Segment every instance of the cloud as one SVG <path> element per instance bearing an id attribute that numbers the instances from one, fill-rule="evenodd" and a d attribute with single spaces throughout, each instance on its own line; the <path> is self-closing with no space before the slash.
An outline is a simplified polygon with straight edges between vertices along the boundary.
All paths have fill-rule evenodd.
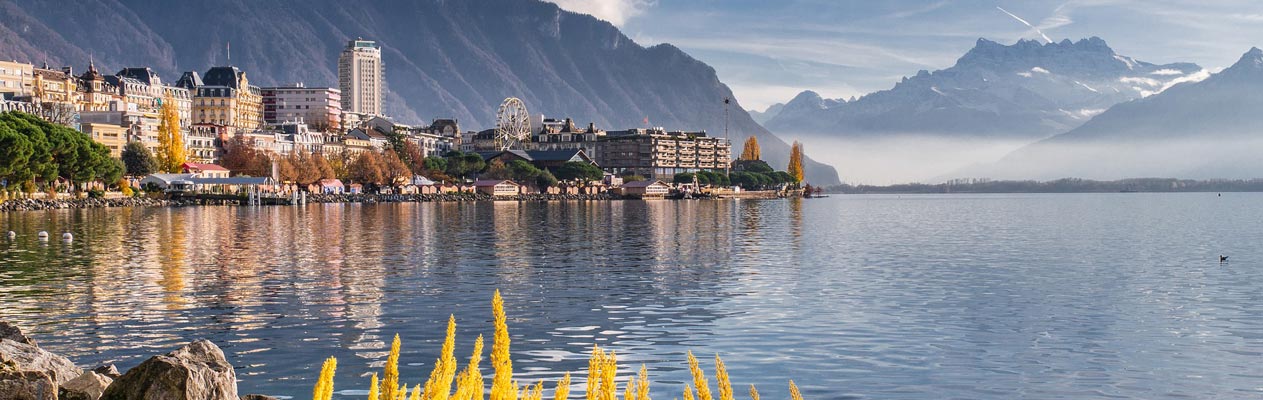
<path id="1" fill-rule="evenodd" d="M 549 0 L 565 10 L 583 14 L 587 14 L 609 22 L 616 26 L 623 26 L 627 20 L 643 14 L 647 9 L 655 4 L 655 0 Z"/>

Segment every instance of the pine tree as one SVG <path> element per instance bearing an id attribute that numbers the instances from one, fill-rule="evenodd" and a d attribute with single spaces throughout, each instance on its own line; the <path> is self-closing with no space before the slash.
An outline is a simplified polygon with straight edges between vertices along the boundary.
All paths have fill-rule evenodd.
<path id="1" fill-rule="evenodd" d="M 179 172 L 183 163 L 187 162 L 186 149 L 180 125 L 179 118 L 173 99 L 168 95 L 161 103 L 159 111 L 159 123 L 158 130 L 159 150 L 157 155 L 158 169 L 164 172 Z"/>
<path id="2" fill-rule="evenodd" d="M 760 148 L 756 136 L 750 136 L 744 143 L 742 152 L 739 159 L 742 160 L 761 160 Z"/>
<path id="3" fill-rule="evenodd" d="M 790 160 L 786 171 L 799 182 L 803 182 L 803 167 L 802 163 L 803 155 L 802 144 L 795 140 L 791 149 Z"/>

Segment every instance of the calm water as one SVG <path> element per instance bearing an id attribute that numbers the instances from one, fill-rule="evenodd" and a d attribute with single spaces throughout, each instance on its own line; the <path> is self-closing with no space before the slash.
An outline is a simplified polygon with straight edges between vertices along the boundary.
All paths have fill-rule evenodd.
<path id="1" fill-rule="evenodd" d="M 477 333 L 490 336 L 490 299 L 494 288 L 504 291 L 513 339 L 515 376 L 525 382 L 582 369 L 593 342 L 617 350 L 625 367 L 649 365 L 655 398 L 678 398 L 687 375 L 684 351 L 723 356 L 740 395 L 753 382 L 767 398 L 787 398 L 786 381 L 792 377 L 811 399 L 1260 398 L 1263 384 L 1263 194 L 1208 194 L 845 196 L 808 200 L 336 205 L 261 208 L 233 207 L 111 209 L 0 214 L 0 231 L 17 230 L 18 240 L 0 242 L 0 317 L 24 325 L 43 345 L 88 366 L 111 361 L 123 369 L 195 338 L 209 338 L 221 346 L 237 369 L 241 392 L 307 397 L 323 357 L 339 357 L 336 390 L 368 389 L 366 374 L 382 366 L 390 338 L 397 332 L 403 338 L 402 374 L 410 385 L 424 380 L 437 353 L 449 313 L 458 321 L 458 356 L 464 361 Z M 76 241 L 39 244 L 34 233 L 74 231 Z M 1220 253 L 1232 256 L 1229 265 L 1217 262 Z M 340 398 L 363 398 L 351 390 Z"/>

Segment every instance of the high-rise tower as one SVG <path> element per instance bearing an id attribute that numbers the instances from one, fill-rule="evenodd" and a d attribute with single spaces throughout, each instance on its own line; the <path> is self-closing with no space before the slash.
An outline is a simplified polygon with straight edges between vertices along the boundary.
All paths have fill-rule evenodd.
<path id="1" fill-rule="evenodd" d="M 344 111 L 369 115 L 382 115 L 384 76 L 384 65 L 381 58 L 381 47 L 374 41 L 358 38 L 349 42 L 339 57 L 339 81 L 342 94 L 342 107 Z"/>

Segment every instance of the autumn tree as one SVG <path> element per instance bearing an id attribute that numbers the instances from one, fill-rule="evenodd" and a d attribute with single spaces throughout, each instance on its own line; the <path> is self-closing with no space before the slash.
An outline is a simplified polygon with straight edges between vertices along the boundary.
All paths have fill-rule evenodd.
<path id="1" fill-rule="evenodd" d="M 789 163 L 787 167 L 787 172 L 798 182 L 802 182 L 804 177 L 803 170 L 803 153 L 802 144 L 796 140 L 792 145 Z"/>
<path id="2" fill-rule="evenodd" d="M 761 158 L 760 148 L 756 136 L 750 136 L 744 143 L 742 152 L 739 158 L 741 160 L 760 160 Z"/>
<path id="3" fill-rule="evenodd" d="M 408 164 L 403 161 L 397 152 L 387 149 L 382 156 L 382 163 L 387 180 L 391 184 L 403 180 L 410 180 L 412 176 L 412 172 Z"/>
<path id="4" fill-rule="evenodd" d="M 241 136 L 236 136 L 226 142 L 224 146 L 224 152 L 221 162 L 222 166 L 237 175 L 260 177 L 271 176 L 271 161 L 267 154 L 254 146 L 253 140 L 249 140 Z"/>
<path id="5" fill-rule="evenodd" d="M 158 170 L 168 172 L 179 172 L 183 163 L 187 161 L 186 148 L 179 121 L 179 116 L 175 107 L 174 100 L 169 96 L 161 101 L 159 112 L 159 119 L 158 134 L 159 148 L 157 156 Z"/>
<path id="6" fill-rule="evenodd" d="M 382 157 L 377 152 L 371 151 L 364 151 L 355 156 L 347 166 L 347 177 L 354 182 L 376 186 L 382 186 L 386 181 L 387 175 Z"/>

